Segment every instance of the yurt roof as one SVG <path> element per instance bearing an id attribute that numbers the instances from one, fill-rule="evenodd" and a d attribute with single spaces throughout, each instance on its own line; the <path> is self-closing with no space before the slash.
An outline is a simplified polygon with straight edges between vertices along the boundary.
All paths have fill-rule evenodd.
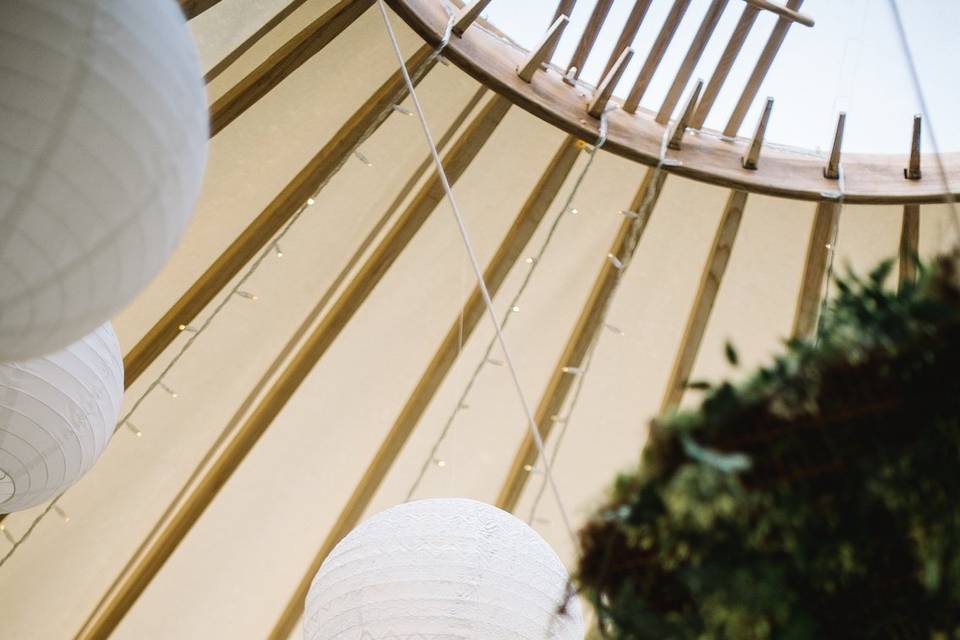
<path id="1" fill-rule="evenodd" d="M 112 634 L 117 638 L 264 638 L 284 619 L 297 620 L 295 593 L 339 519 L 372 514 L 413 497 L 462 496 L 498 504 L 529 431 L 511 378 L 486 316 L 460 340 L 461 310 L 476 284 L 448 203 L 437 196 L 430 156 L 408 96 L 394 110 L 382 87 L 397 79 L 397 64 L 379 12 L 369 0 L 225 0 L 180 4 L 200 11 L 189 23 L 208 72 L 231 58 L 208 84 L 214 128 L 202 197 L 183 242 L 161 275 L 113 322 L 128 363 L 140 367 L 126 392 L 122 426 L 96 467 L 54 504 L 9 515 L 2 523 L 0 579 L 4 639 L 84 637 L 125 593 L 137 553 L 167 545 L 165 561 L 140 587 Z M 467 68 L 470 42 L 516 48 L 485 27 L 451 44 L 416 87 L 435 137 L 463 163 L 453 188 L 481 266 L 500 253 L 505 276 L 493 299 L 526 397 L 534 407 L 567 375 L 559 409 L 550 413 L 546 445 L 565 510 L 577 525 L 601 499 L 616 470 L 636 463 L 648 420 L 659 411 L 679 352 L 692 348 L 690 380 L 738 375 L 724 358 L 724 343 L 736 345 L 743 368 L 765 361 L 793 329 L 803 285 L 815 318 L 821 283 L 808 277 L 818 270 L 865 269 L 900 252 L 904 231 L 919 210 L 918 251 L 926 257 L 948 247 L 952 231 L 949 205 L 935 204 L 947 190 L 926 158 L 922 181 L 899 180 L 876 204 L 857 204 L 841 196 L 784 198 L 777 189 L 746 189 L 763 180 L 763 161 L 779 152 L 764 147 L 759 171 L 746 175 L 739 164 L 721 168 L 737 179 L 708 179 L 677 164 L 657 177 L 653 151 L 626 152 L 637 139 L 612 125 L 607 145 L 593 155 L 598 123 L 566 127 L 522 101 L 545 84 L 484 87 Z M 571 568 L 576 554 L 540 464 L 533 462 L 515 485 L 514 513 L 533 524 Z M 391 19 L 406 58 L 435 46 L 438 22 L 408 25 L 399 15 L 440 16 L 444 5 L 433 0 L 394 1 Z M 632 259 L 622 272 L 612 248 L 642 187 L 653 205 Z M 520 213 L 543 215 L 526 243 L 500 246 Z M 435 359 L 453 362 L 434 396 L 420 393 L 421 377 Z M 408 403 L 424 405 L 406 440 L 394 438 L 398 416 Z M 380 109 L 357 143 L 344 128 L 364 119 L 364 109 Z M 897 171 L 908 161 L 910 122 L 904 124 Z M 563 359 L 578 338 L 586 353 L 572 369 Z M 744 188 L 742 219 L 731 220 L 730 198 Z M 870 179 L 848 171 L 847 183 L 871 189 Z M 297 35 L 310 28 L 320 35 L 305 41 Z M 298 61 L 276 72 L 278 59 Z"/>

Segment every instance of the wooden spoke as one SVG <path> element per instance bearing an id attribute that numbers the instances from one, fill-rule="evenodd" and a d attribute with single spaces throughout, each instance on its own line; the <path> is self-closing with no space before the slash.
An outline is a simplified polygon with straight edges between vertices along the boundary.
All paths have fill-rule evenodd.
<path id="1" fill-rule="evenodd" d="M 546 442 L 553 425 L 551 418 L 560 411 L 573 384 L 574 376 L 569 373 L 570 368 L 580 368 L 597 333 L 603 325 L 605 312 L 614 294 L 621 271 L 611 260 L 605 259 L 584 307 L 558 360 L 534 416 L 541 437 Z M 655 168 L 648 170 L 630 209 L 639 214 L 636 218 L 625 218 L 611 247 L 609 255 L 615 256 L 621 265 L 627 264 L 635 251 L 663 185 L 667 174 Z M 529 476 L 529 469 L 536 463 L 537 451 L 533 438 L 528 431 L 514 457 L 513 462 L 495 503 L 504 510 L 511 511 L 515 508 Z"/>
<path id="2" fill-rule="evenodd" d="M 461 37 L 466 30 L 475 21 L 491 2 L 491 0 L 475 0 L 463 9 L 452 29 L 453 34 Z"/>
<path id="3" fill-rule="evenodd" d="M 716 27 L 729 0 L 712 0 L 710 5 L 693 40 L 655 119 L 659 124 L 667 124 L 679 100 Z"/>
<path id="4" fill-rule="evenodd" d="M 840 207 L 838 203 L 825 201 L 818 204 L 809 239 L 804 268 L 791 335 L 797 338 L 811 338 L 816 330 L 830 255 L 833 250 L 832 242 L 839 222 Z"/>
<path id="5" fill-rule="evenodd" d="M 479 288 L 475 288 L 462 310 L 462 314 L 454 320 L 430 363 L 394 423 L 325 540 L 289 600 L 270 637 L 279 640 L 286 640 L 302 614 L 304 601 L 313 577 L 333 547 L 356 526 L 416 425 L 458 357 L 460 344 L 467 340 L 484 316 L 485 308 Z M 557 195 L 573 167 L 580 151 L 579 141 L 571 136 L 566 138 L 530 195 L 485 271 L 484 278 L 491 296 L 495 295 Z"/>
<path id="6" fill-rule="evenodd" d="M 834 140 L 829 160 L 827 165 L 824 169 L 824 177 L 831 179 L 839 179 L 840 173 L 841 149 L 845 125 L 846 113 L 841 111 L 838 118 Z"/>
<path id="7" fill-rule="evenodd" d="M 601 30 L 614 0 L 597 0 L 588 22 L 568 65 L 565 80 L 572 85 L 577 78 L 578 79 Z"/>
<path id="8" fill-rule="evenodd" d="M 705 120 L 713 106 L 718 95 L 728 76 L 730 71 L 740 52 L 745 41 L 759 14 L 759 9 L 752 5 L 746 5 L 743 11 L 707 85 L 691 123 L 692 128 L 699 129 L 703 127 Z"/>
<path id="9" fill-rule="evenodd" d="M 720 286 L 726 268 L 730 257 L 747 199 L 747 193 L 742 191 L 732 191 L 728 199 L 703 270 L 699 284 L 667 385 L 660 409 L 661 414 L 673 410 L 679 405 L 695 363 Z"/>
<path id="10" fill-rule="evenodd" d="M 624 109 L 631 114 L 635 112 L 675 33 L 690 4 L 690 0 L 675 0 L 642 68 L 624 104 Z"/>
<path id="11" fill-rule="evenodd" d="M 636 0 L 627 19 L 619 37 L 600 77 L 606 77 L 622 53 L 626 48 L 630 47 L 646 15 L 652 0 Z"/>
<path id="12" fill-rule="evenodd" d="M 903 216 L 899 248 L 899 289 L 902 289 L 905 285 L 915 283 L 917 274 L 917 260 L 919 249 L 919 205 L 904 205 Z"/>
<path id="13" fill-rule="evenodd" d="M 247 227 L 125 356 L 125 386 L 129 387 L 179 334 L 181 326 L 189 324 L 213 299 L 216 295 L 269 241 L 308 199 L 316 193 L 339 168 L 352 151 L 384 121 L 391 107 L 408 95 L 401 72 L 397 71 L 362 105 L 319 152 Z M 432 47 L 425 45 L 406 61 L 416 83 L 433 66 Z"/>
<path id="14" fill-rule="evenodd" d="M 793 21 L 785 17 L 779 17 L 770 36 L 746 85 L 723 132 L 727 137 L 733 137 L 737 135 L 745 117 L 782 44 Z M 789 0 L 787 7 L 795 12 L 801 5 L 803 0 Z"/>

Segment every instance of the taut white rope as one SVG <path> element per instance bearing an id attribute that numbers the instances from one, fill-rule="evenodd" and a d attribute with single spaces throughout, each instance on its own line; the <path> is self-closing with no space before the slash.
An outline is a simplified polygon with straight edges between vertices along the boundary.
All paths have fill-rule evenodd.
<path id="1" fill-rule="evenodd" d="M 452 210 L 487 310 L 493 325 L 514 385 L 528 422 L 528 426 L 544 466 L 544 470 L 556 500 L 565 526 L 572 542 L 576 547 L 577 540 L 552 473 L 552 468 L 530 406 L 527 401 L 509 350 L 505 340 L 480 266 L 462 216 L 448 180 L 427 122 L 425 114 L 407 70 L 395 31 L 389 19 L 384 0 L 378 0 L 378 7 L 380 11 L 417 115 L 430 149 L 438 175 Z"/>

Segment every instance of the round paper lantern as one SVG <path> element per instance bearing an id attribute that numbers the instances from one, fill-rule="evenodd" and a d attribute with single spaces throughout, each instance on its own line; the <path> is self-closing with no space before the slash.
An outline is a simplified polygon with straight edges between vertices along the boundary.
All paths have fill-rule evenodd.
<path id="1" fill-rule="evenodd" d="M 0 4 L 0 184 L 0 361 L 22 360 L 55 351 L 83 337 L 125 306 L 161 268 L 179 241 L 198 197 L 206 155 L 208 132 L 205 90 L 197 54 L 179 7 L 174 0 L 3 0 Z"/>
<path id="2" fill-rule="evenodd" d="M 123 365 L 118 341 L 109 322 L 67 348 L 49 355 L 21 362 L 0 364 L 0 513 L 7 513 L 35 506 L 55 496 L 79 479 L 94 463 L 108 443 L 116 424 L 123 393 Z"/>
<path id="3" fill-rule="evenodd" d="M 568 573 L 553 550 L 535 531 L 514 516 L 493 506 L 467 499 L 429 499 L 399 505 L 378 514 L 355 529 L 333 549 L 314 578 L 305 603 L 304 636 L 306 640 L 426 639 L 503 640 L 582 640 L 585 632 L 577 599 L 567 600 Z"/>

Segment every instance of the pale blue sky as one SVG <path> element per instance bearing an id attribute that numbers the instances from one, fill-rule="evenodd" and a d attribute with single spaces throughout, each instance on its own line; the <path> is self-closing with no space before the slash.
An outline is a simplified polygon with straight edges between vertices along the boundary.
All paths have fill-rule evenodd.
<path id="1" fill-rule="evenodd" d="M 793 26 L 740 134 L 750 134 L 766 95 L 774 96 L 776 102 L 767 135 L 769 141 L 806 147 L 830 147 L 838 110 L 848 111 L 844 149 L 851 151 L 899 152 L 908 150 L 913 113 L 920 111 L 896 31 L 888 0 L 806 0 L 802 10 L 817 20 L 815 28 Z M 918 66 L 936 133 L 944 150 L 960 150 L 960 127 L 955 123 L 960 101 L 956 67 L 960 57 L 960 0 L 898 0 Z M 532 47 L 542 36 L 556 5 L 556 0 L 493 0 L 485 12 L 489 19 L 525 47 Z M 722 128 L 776 19 L 766 12 L 758 19 L 706 125 L 711 128 Z M 693 0 L 676 36 L 642 103 L 657 109 L 709 4 L 709 0 Z M 599 41 L 581 77 L 595 83 L 634 0 L 615 0 Z M 655 0 L 635 41 L 636 54 L 617 93 L 625 94 L 672 4 L 669 0 Z M 731 0 L 693 77 L 708 78 L 742 10 L 743 0 Z M 566 65 L 595 2 L 584 0 L 578 3 L 554 61 Z"/>

